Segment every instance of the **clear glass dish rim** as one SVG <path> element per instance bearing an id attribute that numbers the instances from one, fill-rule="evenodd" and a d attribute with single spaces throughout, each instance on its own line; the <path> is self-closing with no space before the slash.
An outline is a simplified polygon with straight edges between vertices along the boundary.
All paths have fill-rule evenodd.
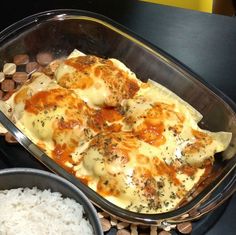
<path id="1" fill-rule="evenodd" d="M 173 57 L 161 49 L 155 46 L 120 24 L 102 15 L 92 12 L 82 10 L 70 9 L 57 9 L 37 13 L 29 16 L 11 25 L 0 32 L 0 45 L 4 44 L 4 41 L 12 37 L 13 34 L 20 31 L 24 32 L 24 30 L 45 22 L 71 19 L 86 20 L 94 21 L 118 33 L 143 47 L 156 56 L 163 59 L 171 66 L 186 76 L 201 83 L 222 100 L 228 108 L 236 112 L 236 105 L 229 97 L 205 81 L 190 69 Z M 145 214 L 132 212 L 121 208 L 111 203 L 81 183 L 74 177 L 70 175 L 62 168 L 56 164 L 49 158 L 47 162 L 50 162 L 49 166 L 53 166 L 53 169 L 44 164 L 47 167 L 52 171 L 64 177 L 75 185 L 96 205 L 103 210 L 114 216 L 133 223 L 142 224 L 153 224 L 154 225 L 163 221 L 174 222 L 176 218 L 179 218 L 193 208 L 195 208 L 201 204 L 225 179 L 229 174 L 235 170 L 236 166 L 236 158 L 234 155 L 234 160 L 231 166 L 227 166 L 219 177 L 207 187 L 197 196 L 187 204 L 179 208 L 169 212 L 157 214 Z"/>

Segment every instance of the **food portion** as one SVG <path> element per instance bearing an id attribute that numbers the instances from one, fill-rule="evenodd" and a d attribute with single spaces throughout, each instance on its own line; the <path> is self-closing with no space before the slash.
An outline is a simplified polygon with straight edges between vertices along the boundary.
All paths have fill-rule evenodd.
<path id="1" fill-rule="evenodd" d="M 103 132 L 94 137 L 85 151 L 80 156 L 79 161 L 84 163 L 75 166 L 76 176 L 110 201 L 122 207 L 133 211 L 147 213 L 158 213 L 171 210 L 177 206 L 182 198 L 186 196 L 191 187 L 198 182 L 200 178 L 205 172 L 205 168 L 199 168 L 183 165 L 177 163 L 168 165 L 165 160 L 161 157 L 159 149 L 140 140 L 131 133 L 127 132 Z"/>
<path id="2" fill-rule="evenodd" d="M 212 132 L 202 129 L 197 125 L 203 116 L 186 102 L 169 90 L 161 85 L 150 80 L 145 83 L 138 79 L 134 73 L 121 62 L 112 58 L 105 59 L 92 55 L 85 55 L 75 49 L 67 58 L 52 63 L 54 69 L 34 73 L 31 79 L 18 90 L 7 100 L 0 103 L 1 108 L 16 125 L 36 144 L 41 148 L 53 159 L 89 187 L 108 200 L 116 205 L 131 211 L 146 213 L 160 213 L 173 210 L 181 205 L 202 181 L 206 179 L 212 169 L 215 153 L 224 151 L 229 145 L 231 138 L 231 133 L 225 132 Z"/>
<path id="3" fill-rule="evenodd" d="M 0 190 L 0 202 L 1 200 L 0 209 L 0 234 L 20 234 L 29 235 L 36 234 L 34 235 L 53 234 L 69 234 L 73 235 L 78 234 L 90 235 L 94 234 L 92 226 L 85 216 L 83 206 L 71 198 L 63 198 L 60 192 L 52 192 L 49 190 L 40 190 L 35 187 L 31 188 L 18 188 L 6 190 Z"/>
<path id="4" fill-rule="evenodd" d="M 221 132 L 215 133 L 205 130 L 200 129 L 197 124 L 202 118 L 201 114 L 195 110 L 188 104 L 178 98 L 172 93 L 158 84 L 148 80 L 149 87 L 143 89 L 132 99 L 126 99 L 123 103 L 123 107 L 125 111 L 125 119 L 134 134 L 137 138 L 158 148 L 158 156 L 164 159 L 168 164 L 174 164 L 177 160 L 181 164 L 185 164 L 201 166 L 206 160 L 214 161 L 214 152 L 220 152 L 227 148 L 231 135 L 230 133 Z"/>
<path id="5" fill-rule="evenodd" d="M 119 105 L 122 100 L 128 98 L 132 98 L 139 89 L 138 82 L 139 82 L 134 74 L 125 66 L 117 60 L 113 59 L 103 59 L 95 56 L 89 55 L 75 56 L 75 52 L 72 56 L 63 61 L 56 71 L 55 77 L 59 85 L 65 88 L 74 90 L 83 100 L 91 106 L 96 107 L 107 106 L 114 107 Z"/>

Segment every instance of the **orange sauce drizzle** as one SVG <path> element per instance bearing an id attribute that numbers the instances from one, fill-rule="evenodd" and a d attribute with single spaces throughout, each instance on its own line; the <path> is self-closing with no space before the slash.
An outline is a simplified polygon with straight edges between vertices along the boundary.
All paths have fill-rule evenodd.
<path id="1" fill-rule="evenodd" d="M 211 144 L 213 140 L 212 141 L 212 137 L 208 135 L 209 134 L 196 130 L 192 129 L 192 133 L 195 138 L 196 138 L 195 142 L 185 147 L 184 151 L 182 151 L 186 154 L 192 154 L 198 152 L 198 151 L 206 146 Z"/>
<path id="2" fill-rule="evenodd" d="M 168 165 L 164 162 L 159 159 L 153 159 L 154 166 L 154 170 L 153 174 L 159 176 L 164 175 L 168 177 L 175 185 L 179 185 L 180 183 L 180 182 L 176 176 L 176 168 L 172 165 Z"/>
<path id="3" fill-rule="evenodd" d="M 118 121 L 122 119 L 123 117 L 115 108 L 105 107 L 107 108 L 102 108 L 98 110 L 97 109 L 93 115 L 92 115 L 90 123 L 89 123 L 91 128 L 92 128 L 96 131 L 98 131 L 102 129 L 105 129 L 117 132 L 121 130 L 122 125 L 118 123 L 114 123 L 109 126 L 106 125 L 108 121 L 110 123 Z"/>
<path id="4" fill-rule="evenodd" d="M 139 127 L 140 130 L 136 131 L 134 131 L 135 136 L 140 139 L 150 144 L 158 147 L 166 142 L 166 138 L 163 136 L 164 128 L 164 124 L 161 122 L 157 123 L 153 123 L 148 120 L 145 120 Z"/>
<path id="5" fill-rule="evenodd" d="M 58 88 L 57 89 L 53 89 L 48 91 L 41 91 L 37 93 L 30 98 L 25 101 L 25 110 L 31 113 L 37 114 L 41 111 L 46 110 L 52 108 L 60 107 L 64 107 L 66 104 L 68 107 L 72 107 L 80 109 L 83 104 L 83 102 L 75 97 L 74 97 L 70 91 L 64 89 Z"/>
<path id="6" fill-rule="evenodd" d="M 52 152 L 52 156 L 55 161 L 61 166 L 67 170 L 68 172 L 73 173 L 73 166 L 72 168 L 65 165 L 67 164 L 64 163 L 68 162 L 72 164 L 73 164 L 72 157 L 71 159 L 71 154 L 75 149 L 75 147 L 73 147 L 69 146 L 64 143 L 65 144 L 56 144 L 54 150 Z"/>

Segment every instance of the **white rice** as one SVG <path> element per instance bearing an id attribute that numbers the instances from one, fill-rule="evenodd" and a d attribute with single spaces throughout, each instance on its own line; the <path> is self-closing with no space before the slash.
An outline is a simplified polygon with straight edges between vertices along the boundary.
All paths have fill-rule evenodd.
<path id="1" fill-rule="evenodd" d="M 31 189 L 27 188 L 22 188 L 0 191 L 0 235 L 67 235 L 90 235 L 94 234 L 92 227 L 88 220 L 84 216 L 84 210 L 82 206 L 74 200 L 69 198 L 63 198 L 61 194 L 57 192 L 52 192 L 48 190 L 41 191 L 35 187 Z"/>

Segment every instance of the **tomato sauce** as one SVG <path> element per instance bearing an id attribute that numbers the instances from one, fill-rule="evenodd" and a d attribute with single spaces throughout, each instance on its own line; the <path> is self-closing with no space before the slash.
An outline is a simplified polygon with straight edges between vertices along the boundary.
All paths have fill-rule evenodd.
<path id="1" fill-rule="evenodd" d="M 75 149 L 75 147 L 71 147 L 67 145 L 65 143 L 63 144 L 56 144 L 54 150 L 52 152 L 52 156 L 55 161 L 61 166 L 67 170 L 68 172 L 73 173 L 73 168 L 68 167 L 65 163 L 68 162 L 72 164 L 73 164 L 73 159 L 72 161 L 71 153 L 73 153 Z"/>
<path id="2" fill-rule="evenodd" d="M 134 131 L 135 136 L 140 139 L 144 141 L 157 147 L 165 143 L 166 141 L 166 139 L 163 134 L 164 130 L 164 125 L 162 122 L 156 123 L 148 122 L 150 121 L 146 120 L 137 128 L 139 129 L 138 131 Z"/>
<path id="3" fill-rule="evenodd" d="M 111 108 L 107 107 L 106 108 L 102 108 L 100 109 L 95 111 L 91 118 L 90 123 L 89 123 L 91 128 L 92 128 L 96 131 L 98 131 L 102 129 L 105 129 L 117 132 L 118 131 L 120 131 L 122 126 L 118 123 L 114 123 L 110 125 L 107 125 L 107 122 L 111 123 L 114 122 L 121 120 L 123 117 L 115 108 Z"/>

